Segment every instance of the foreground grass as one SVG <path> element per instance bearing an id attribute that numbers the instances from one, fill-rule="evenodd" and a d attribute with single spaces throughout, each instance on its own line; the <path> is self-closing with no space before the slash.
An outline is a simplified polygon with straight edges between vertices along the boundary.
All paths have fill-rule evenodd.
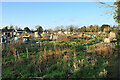
<path id="1" fill-rule="evenodd" d="M 2 72 L 3 78 L 30 78 L 37 77 L 45 79 L 66 78 L 66 79 L 77 78 L 117 78 L 117 66 L 116 59 L 118 56 L 115 50 L 111 56 L 108 50 L 107 55 L 101 54 L 100 55 L 97 51 L 95 52 L 87 52 L 87 47 L 89 47 L 96 44 L 96 42 L 95 41 L 86 43 L 81 43 L 78 39 L 77 41 L 69 42 L 63 42 L 45 41 L 40 44 L 24 44 L 20 46 L 19 45 L 14 47 L 12 46 L 8 49 L 9 48 L 5 48 L 3 51 L 4 55 L 3 56 Z M 104 53 L 104 52 L 105 51 L 101 52 Z"/>

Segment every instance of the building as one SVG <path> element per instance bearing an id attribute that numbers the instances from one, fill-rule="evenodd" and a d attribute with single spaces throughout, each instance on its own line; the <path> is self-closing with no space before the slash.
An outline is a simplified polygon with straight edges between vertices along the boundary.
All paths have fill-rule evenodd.
<path id="1" fill-rule="evenodd" d="M 2 32 L 3 36 L 8 37 L 14 37 L 15 30 L 13 29 L 2 29 Z"/>
<path id="2" fill-rule="evenodd" d="M 34 35 L 34 37 L 39 37 L 39 33 L 37 32 L 35 32 Z"/>
<path id="3" fill-rule="evenodd" d="M 28 36 L 23 36 L 23 42 L 24 42 L 28 41 L 30 37 Z"/>
<path id="4" fill-rule="evenodd" d="M 114 32 L 110 32 L 110 36 L 108 37 L 115 39 L 116 39 L 116 34 Z"/>
<path id="5" fill-rule="evenodd" d="M 67 31 L 65 31 L 65 32 L 63 33 L 67 35 L 71 33 Z"/>
<path id="6" fill-rule="evenodd" d="M 21 34 L 25 34 L 25 31 L 23 30 L 16 30 L 16 34 L 17 36 L 21 36 Z"/>
<path id="7" fill-rule="evenodd" d="M 56 34 L 63 35 L 65 34 L 61 31 L 60 31 Z"/>
<path id="8" fill-rule="evenodd" d="M 110 38 L 105 38 L 104 41 L 106 43 L 110 43 Z"/>

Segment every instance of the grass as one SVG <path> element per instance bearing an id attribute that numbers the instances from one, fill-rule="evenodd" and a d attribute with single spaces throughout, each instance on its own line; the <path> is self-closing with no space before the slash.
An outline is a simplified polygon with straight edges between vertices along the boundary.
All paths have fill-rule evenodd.
<path id="1" fill-rule="evenodd" d="M 41 44 L 41 46 L 38 45 L 40 44 L 25 44 L 21 42 L 13 43 L 4 45 L 5 46 L 7 45 L 7 47 L 3 47 L 3 56 L 2 61 L 3 61 L 2 65 L 3 73 L 2 71 L 3 78 L 24 78 L 37 77 L 41 77 L 45 79 L 50 78 L 51 80 L 57 78 L 64 78 L 68 79 L 75 78 L 112 78 L 116 77 L 117 74 L 114 74 L 117 72 L 116 67 L 115 59 L 117 58 L 117 55 L 115 51 L 114 50 L 115 47 L 111 45 L 112 46 L 106 45 L 96 45 L 97 40 L 96 39 L 94 40 L 90 39 L 93 41 L 83 42 L 80 41 L 82 40 L 76 40 L 69 42 L 60 41 L 58 42 L 46 40 L 47 41 L 44 40 Z M 100 42 L 99 39 L 98 42 Z M 111 72 L 112 76 L 110 74 Z"/>

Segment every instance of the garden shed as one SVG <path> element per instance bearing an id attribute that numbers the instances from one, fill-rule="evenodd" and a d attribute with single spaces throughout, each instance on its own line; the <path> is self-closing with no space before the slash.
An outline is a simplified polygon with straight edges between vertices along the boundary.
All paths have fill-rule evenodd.
<path id="1" fill-rule="evenodd" d="M 22 30 L 16 30 L 16 35 L 19 36 L 26 31 Z"/>
<path id="2" fill-rule="evenodd" d="M 58 33 L 59 35 L 63 35 L 65 34 L 61 31 L 59 31 Z"/>
<path id="3" fill-rule="evenodd" d="M 54 35 L 53 36 L 53 40 L 55 40 L 59 38 L 60 37 L 56 34 Z"/>
<path id="4" fill-rule="evenodd" d="M 38 32 L 35 32 L 34 35 L 34 37 L 39 37 L 39 36 Z"/>
<path id="5" fill-rule="evenodd" d="M 110 38 L 105 38 L 104 41 L 106 43 L 110 43 Z"/>
<path id="6" fill-rule="evenodd" d="M 110 36 L 108 37 L 115 39 L 116 39 L 116 34 L 114 32 L 110 32 Z"/>
<path id="7" fill-rule="evenodd" d="M 70 34 L 70 32 L 66 31 L 63 33 L 67 35 L 68 34 Z"/>
<path id="8" fill-rule="evenodd" d="M 53 34 L 51 34 L 50 37 L 51 41 L 53 38 Z"/>
<path id="9" fill-rule="evenodd" d="M 41 36 L 43 36 L 48 33 L 45 32 L 43 32 L 42 31 Z"/>
<path id="10" fill-rule="evenodd" d="M 23 36 L 23 42 L 28 41 L 30 37 L 28 36 Z"/>
<path id="11" fill-rule="evenodd" d="M 3 36 L 12 37 L 14 37 L 14 34 L 15 30 L 13 29 L 2 29 L 2 32 Z"/>

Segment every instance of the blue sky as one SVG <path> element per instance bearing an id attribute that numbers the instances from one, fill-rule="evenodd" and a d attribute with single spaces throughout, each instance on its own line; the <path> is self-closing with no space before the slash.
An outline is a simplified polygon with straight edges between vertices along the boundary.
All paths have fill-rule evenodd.
<path id="1" fill-rule="evenodd" d="M 75 25 L 81 27 L 85 25 L 85 26 L 92 25 L 97 25 L 101 26 L 103 24 L 107 24 L 112 25 L 116 24 L 113 18 L 113 15 L 106 14 L 106 12 L 112 11 L 111 10 L 110 8 L 98 7 L 101 5 L 94 2 L 3 2 L 2 5 L 2 27 L 6 27 L 4 26 L 12 24 L 14 25 L 18 25 L 17 26 L 22 28 L 22 29 L 27 26 L 31 29 L 35 29 L 36 24 L 37 25 L 41 25 L 43 28 L 44 29 L 48 29 L 52 28 L 53 29 L 57 26 L 59 26 L 64 25 L 62 26 Z M 113 2 L 112 2 L 108 4 L 113 4 Z"/>

